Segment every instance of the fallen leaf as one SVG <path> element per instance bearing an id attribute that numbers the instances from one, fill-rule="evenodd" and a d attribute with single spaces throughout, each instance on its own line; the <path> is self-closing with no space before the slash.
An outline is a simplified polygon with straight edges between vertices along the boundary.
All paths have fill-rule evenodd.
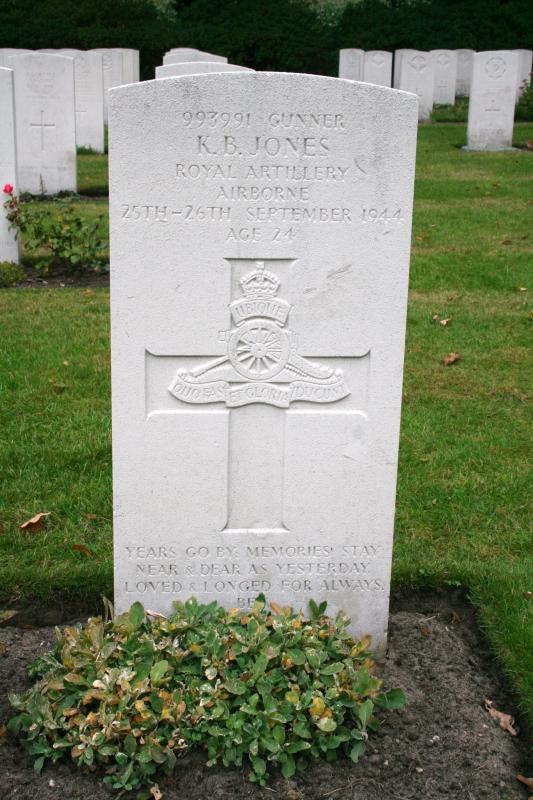
<path id="1" fill-rule="evenodd" d="M 147 609 L 145 612 L 147 616 L 151 616 L 155 618 L 159 618 L 165 620 L 169 618 L 163 614 L 162 613 L 150 610 Z"/>
<path id="2" fill-rule="evenodd" d="M 420 629 L 421 634 L 424 636 L 429 636 L 431 633 L 430 629 L 424 626 L 421 626 Z"/>
<path id="3" fill-rule="evenodd" d="M 521 774 L 517 774 L 516 776 L 517 780 L 526 785 L 529 789 L 533 790 L 533 778 L 527 778 Z"/>
<path id="4" fill-rule="evenodd" d="M 88 288 L 84 290 L 84 294 L 87 295 L 92 295 L 93 293 L 92 289 Z"/>
<path id="5" fill-rule="evenodd" d="M 459 352 L 452 352 L 443 358 L 443 363 L 446 367 L 455 363 L 460 359 L 460 355 Z"/>
<path id="6" fill-rule="evenodd" d="M 518 286 L 514 289 L 518 292 L 525 292 L 527 291 L 527 287 Z"/>
<path id="7" fill-rule="evenodd" d="M 70 363 L 68 360 L 64 360 L 63 363 L 64 366 L 69 366 L 69 362 Z"/>
<path id="8" fill-rule="evenodd" d="M 31 518 L 20 525 L 20 530 L 30 530 L 34 531 L 41 528 L 43 519 L 49 516 L 51 512 L 39 512 Z"/>
<path id="9" fill-rule="evenodd" d="M 493 701 L 485 698 L 484 705 L 485 709 L 494 720 L 497 721 L 502 729 L 514 736 L 518 736 L 518 731 L 516 727 L 514 718 L 510 715 L 493 708 Z"/>
<path id="10" fill-rule="evenodd" d="M 15 616 L 17 615 L 18 611 L 14 610 L 0 610 L 0 624 L 1 624 L 11 619 Z"/>
<path id="11" fill-rule="evenodd" d="M 79 552 L 81 553 L 86 557 L 90 557 L 93 555 L 92 554 L 88 547 L 82 544 L 73 544 L 71 549 L 75 552 Z"/>
<path id="12" fill-rule="evenodd" d="M 85 516 L 87 520 L 95 520 L 97 519 L 97 515 L 92 513 L 86 513 Z"/>
<path id="13" fill-rule="evenodd" d="M 451 318 L 445 318 L 440 320 L 440 325 L 445 326 L 446 326 L 451 322 Z"/>
<path id="14" fill-rule="evenodd" d="M 529 139 L 528 141 L 527 139 L 526 145 L 527 149 L 532 150 L 533 150 L 533 139 Z"/>
<path id="15" fill-rule="evenodd" d="M 510 239 L 504 239 L 500 241 L 501 246 L 502 245 L 508 245 L 512 243 L 512 240 Z"/>
<path id="16" fill-rule="evenodd" d="M 529 600 L 533 599 L 533 591 L 527 591 L 523 593 L 523 597 L 528 600 Z"/>
<path id="17" fill-rule="evenodd" d="M 152 796 L 153 800 L 161 800 L 163 796 L 159 788 L 158 784 L 154 784 L 150 789 L 150 793 Z"/>
<path id="18" fill-rule="evenodd" d="M 53 379 L 49 379 L 49 382 L 52 388 L 56 391 L 60 393 L 64 392 L 67 387 L 67 385 L 66 384 L 54 382 Z"/>
<path id="19" fill-rule="evenodd" d="M 456 611 L 452 611 L 450 615 L 450 624 L 455 624 L 460 622 L 461 621 L 461 617 L 460 616 Z"/>

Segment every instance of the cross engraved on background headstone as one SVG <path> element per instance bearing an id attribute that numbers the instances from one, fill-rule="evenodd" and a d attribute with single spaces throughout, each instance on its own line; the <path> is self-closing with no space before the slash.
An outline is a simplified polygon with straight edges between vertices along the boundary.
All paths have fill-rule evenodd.
<path id="1" fill-rule="evenodd" d="M 57 125 L 49 123 L 44 123 L 44 110 L 40 110 L 40 123 L 30 123 L 30 127 L 35 128 L 40 128 L 41 144 L 41 150 L 45 149 L 44 145 L 45 145 L 44 139 L 45 129 L 48 128 L 55 128 Z"/>
<path id="2" fill-rule="evenodd" d="M 219 333 L 219 341 L 227 342 L 227 353 L 189 370 L 179 368 L 168 391 L 181 402 L 197 404 L 224 402 L 230 410 L 228 452 L 228 517 L 223 533 L 281 533 L 287 531 L 283 518 L 283 507 L 286 415 L 292 402 L 333 403 L 351 395 L 341 369 L 327 365 L 328 358 L 310 361 L 298 353 L 298 337 L 286 327 L 292 306 L 283 298 L 288 296 L 291 260 L 276 259 L 270 270 L 265 270 L 265 261 L 255 261 L 255 270 L 243 266 L 242 259 L 230 260 L 232 271 L 230 309 L 233 327 Z M 268 432 L 266 448 L 257 432 Z M 367 351 L 351 354 L 349 358 L 360 358 L 368 355 Z"/>

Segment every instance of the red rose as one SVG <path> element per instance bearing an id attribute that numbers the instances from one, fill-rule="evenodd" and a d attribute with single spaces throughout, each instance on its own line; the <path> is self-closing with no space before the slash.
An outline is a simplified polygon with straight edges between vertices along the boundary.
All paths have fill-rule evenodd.
<path id="1" fill-rule="evenodd" d="M 3 192 L 7 194 L 12 194 L 14 188 L 11 184 L 7 183 L 8 184 L 5 184 L 3 188 Z"/>

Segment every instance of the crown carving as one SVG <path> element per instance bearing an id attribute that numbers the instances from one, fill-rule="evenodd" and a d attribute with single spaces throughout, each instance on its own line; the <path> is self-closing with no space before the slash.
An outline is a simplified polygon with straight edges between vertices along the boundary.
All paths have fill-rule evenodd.
<path id="1" fill-rule="evenodd" d="M 249 298 L 254 299 L 260 299 L 274 297 L 279 289 L 280 281 L 278 277 L 272 273 L 264 269 L 264 262 L 257 261 L 256 268 L 244 276 L 240 281 L 240 285 L 244 295 Z"/>

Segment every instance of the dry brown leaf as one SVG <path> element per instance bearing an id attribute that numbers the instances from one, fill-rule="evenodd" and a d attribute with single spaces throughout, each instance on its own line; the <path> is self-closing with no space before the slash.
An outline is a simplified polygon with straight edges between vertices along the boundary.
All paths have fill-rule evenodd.
<path id="1" fill-rule="evenodd" d="M 30 530 L 35 531 L 40 529 L 42 525 L 42 521 L 49 516 L 51 512 L 39 512 L 31 518 L 26 521 L 20 525 L 20 530 Z"/>
<path id="2" fill-rule="evenodd" d="M 501 246 L 502 245 L 508 245 L 512 243 L 512 240 L 507 238 L 500 241 Z"/>
<path id="3" fill-rule="evenodd" d="M 79 552 L 83 554 L 87 558 L 92 556 L 92 554 L 88 547 L 82 544 L 73 544 L 71 549 L 75 552 Z"/>
<path id="4" fill-rule="evenodd" d="M 443 359 L 443 363 L 446 367 L 455 363 L 460 359 L 460 355 L 459 352 L 451 352 L 451 353 L 444 357 Z"/>
<path id="5" fill-rule="evenodd" d="M 461 617 L 455 610 L 451 612 L 450 617 L 450 624 L 455 624 L 460 622 L 461 621 Z"/>
<path id="6" fill-rule="evenodd" d="M 431 633 L 430 629 L 424 626 L 421 626 L 420 629 L 421 634 L 424 636 L 429 636 Z"/>
<path id="7" fill-rule="evenodd" d="M 529 789 L 533 790 L 533 778 L 527 778 L 519 773 L 519 774 L 516 775 L 517 780 L 526 785 Z"/>
<path id="8" fill-rule="evenodd" d="M 150 789 L 150 793 L 152 796 L 153 800 L 161 800 L 163 796 L 159 788 L 158 784 L 154 784 Z"/>
<path id="9" fill-rule="evenodd" d="M 92 513 L 86 513 L 85 515 L 86 519 L 91 521 L 97 519 L 97 515 Z"/>
<path id="10" fill-rule="evenodd" d="M 533 139 L 529 139 L 528 141 L 527 139 L 526 145 L 527 149 L 532 150 L 533 150 Z"/>
<path id="11" fill-rule="evenodd" d="M 514 718 L 510 715 L 497 710 L 493 706 L 493 701 L 485 698 L 484 705 L 491 718 L 497 721 L 501 728 L 513 736 L 518 736 L 518 731 L 516 727 Z"/>

